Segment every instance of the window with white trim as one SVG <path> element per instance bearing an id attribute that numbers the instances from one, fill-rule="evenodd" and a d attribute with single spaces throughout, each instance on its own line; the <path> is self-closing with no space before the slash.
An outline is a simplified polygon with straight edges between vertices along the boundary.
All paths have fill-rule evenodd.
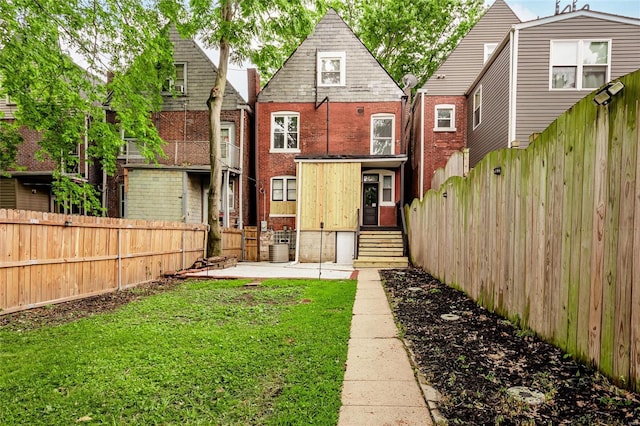
<path id="1" fill-rule="evenodd" d="M 126 195 L 125 186 L 124 184 L 120 184 L 118 185 L 119 207 L 119 217 L 121 218 L 125 218 L 126 216 L 126 203 L 127 199 Z"/>
<path id="2" fill-rule="evenodd" d="M 478 89 L 474 92 L 473 97 L 473 126 L 474 130 L 481 122 L 482 96 L 482 85 L 480 85 Z"/>
<path id="3" fill-rule="evenodd" d="M 280 177 L 276 177 L 272 178 L 271 183 L 271 201 L 296 201 L 296 178 L 289 176 L 284 176 Z"/>
<path id="4" fill-rule="evenodd" d="M 299 113 L 291 112 L 278 112 L 272 113 L 271 120 L 271 151 L 282 151 L 299 152 Z"/>
<path id="5" fill-rule="evenodd" d="M 178 95 L 182 95 L 186 93 L 187 76 L 186 71 L 187 63 L 174 63 L 175 72 L 175 76 L 169 77 L 163 85 L 163 92 L 168 92 L 174 90 Z"/>
<path id="6" fill-rule="evenodd" d="M 363 175 L 363 183 L 377 183 L 378 185 L 379 200 L 377 200 L 381 206 L 395 206 L 395 175 L 393 172 L 386 170 L 367 170 Z"/>
<path id="7" fill-rule="evenodd" d="M 344 86 L 346 83 L 346 52 L 317 52 L 317 82 L 318 86 Z"/>
<path id="8" fill-rule="evenodd" d="M 395 116 L 390 114 L 374 114 L 371 119 L 371 155 L 394 155 L 395 126 Z"/>
<path id="9" fill-rule="evenodd" d="M 484 62 L 486 63 L 495 50 L 497 46 L 497 43 L 485 43 L 484 46 Z"/>
<path id="10" fill-rule="evenodd" d="M 550 47 L 550 89 L 565 89 L 586 90 L 595 89 L 601 86 L 609 80 L 610 70 L 610 41 L 606 40 L 552 40 Z"/>
<path id="11" fill-rule="evenodd" d="M 229 211 L 235 211 L 234 198 L 234 191 L 235 185 L 233 180 L 229 180 L 227 188 L 225 192 L 224 181 L 222 184 L 222 189 L 220 192 L 220 212 L 224 211 L 224 202 L 223 204 L 225 193 L 227 198 L 228 208 Z"/>
<path id="12" fill-rule="evenodd" d="M 393 175 L 382 175 L 382 204 L 393 203 Z"/>
<path id="13" fill-rule="evenodd" d="M 434 131 L 456 131 L 455 122 L 455 105 L 449 104 L 440 104 L 435 106 L 435 122 Z"/>

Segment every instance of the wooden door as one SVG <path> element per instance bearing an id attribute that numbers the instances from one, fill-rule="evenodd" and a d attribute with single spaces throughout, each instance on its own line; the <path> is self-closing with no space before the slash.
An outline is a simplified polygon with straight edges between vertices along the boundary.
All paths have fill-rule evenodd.
<path id="1" fill-rule="evenodd" d="M 258 228 L 255 226 L 244 226 L 244 253 L 243 260 L 248 261 L 258 261 Z"/>

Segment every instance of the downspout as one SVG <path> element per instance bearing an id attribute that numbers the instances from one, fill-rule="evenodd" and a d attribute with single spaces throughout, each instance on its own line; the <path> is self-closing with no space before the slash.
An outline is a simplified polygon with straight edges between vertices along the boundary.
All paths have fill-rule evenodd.
<path id="1" fill-rule="evenodd" d="M 421 91 L 421 113 L 420 136 L 420 142 L 421 146 L 420 157 L 420 182 L 419 180 L 420 189 L 419 198 L 421 202 L 423 198 L 424 188 L 424 162 L 425 140 L 425 130 L 424 125 L 425 117 L 424 119 L 425 111 L 425 101 L 424 96 L 427 91 Z"/>
<path id="2" fill-rule="evenodd" d="M 186 163 L 186 152 L 187 130 L 187 105 L 188 101 L 185 100 L 183 105 L 184 107 L 184 113 L 183 134 L 183 156 L 182 161 Z M 177 151 L 176 153 L 176 164 L 177 162 Z M 177 150 L 177 143 L 176 145 L 176 152 Z"/>
<path id="3" fill-rule="evenodd" d="M 244 145 L 245 123 L 245 110 L 246 106 L 242 105 L 240 111 L 240 141 L 239 166 L 238 168 L 240 172 L 239 177 L 239 188 L 238 192 L 239 196 L 238 227 L 239 229 L 243 229 L 243 202 L 244 194 L 243 187 L 244 171 L 243 167 L 244 161 Z"/>
<path id="4" fill-rule="evenodd" d="M 517 56 L 519 37 L 519 31 L 513 26 L 510 32 L 510 65 L 511 69 L 509 81 L 509 113 L 508 136 L 508 148 L 513 148 L 513 143 L 516 139 L 516 113 L 517 91 L 517 73 L 518 63 Z"/>
<path id="5" fill-rule="evenodd" d="M 183 213 L 182 222 L 187 223 L 187 215 L 188 213 L 187 208 L 188 184 L 188 174 L 185 170 L 185 172 L 183 172 L 183 184 L 182 203 L 182 207 Z"/>
<path id="6" fill-rule="evenodd" d="M 326 115 L 326 155 L 330 154 L 329 153 L 329 131 L 330 127 L 329 122 L 330 122 L 329 107 L 329 99 L 327 95 L 318 105 L 318 84 L 317 86 L 318 78 L 318 51 L 316 48 L 315 77 L 314 75 L 315 108 L 316 111 L 322 104 L 326 102 L 327 106 Z"/>
<path id="7" fill-rule="evenodd" d="M 300 226 L 301 204 L 299 195 L 302 187 L 302 176 L 301 172 L 303 163 L 298 163 L 296 169 L 296 177 L 297 175 L 296 184 L 297 186 L 296 191 L 298 195 L 296 203 L 296 246 L 294 263 L 299 263 L 300 234 Z"/>

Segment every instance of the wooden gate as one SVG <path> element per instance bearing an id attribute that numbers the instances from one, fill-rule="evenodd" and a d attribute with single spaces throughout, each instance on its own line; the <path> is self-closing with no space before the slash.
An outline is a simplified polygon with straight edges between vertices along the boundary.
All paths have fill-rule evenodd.
<path id="1" fill-rule="evenodd" d="M 255 226 L 244 226 L 244 261 L 258 261 L 258 228 Z"/>

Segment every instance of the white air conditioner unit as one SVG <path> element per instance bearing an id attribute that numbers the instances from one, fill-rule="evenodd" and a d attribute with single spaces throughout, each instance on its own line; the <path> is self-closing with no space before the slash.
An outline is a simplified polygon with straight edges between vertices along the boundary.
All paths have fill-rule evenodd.
<path id="1" fill-rule="evenodd" d="M 183 95 L 185 91 L 185 87 L 182 85 L 175 85 L 174 88 L 177 93 L 182 93 Z"/>

